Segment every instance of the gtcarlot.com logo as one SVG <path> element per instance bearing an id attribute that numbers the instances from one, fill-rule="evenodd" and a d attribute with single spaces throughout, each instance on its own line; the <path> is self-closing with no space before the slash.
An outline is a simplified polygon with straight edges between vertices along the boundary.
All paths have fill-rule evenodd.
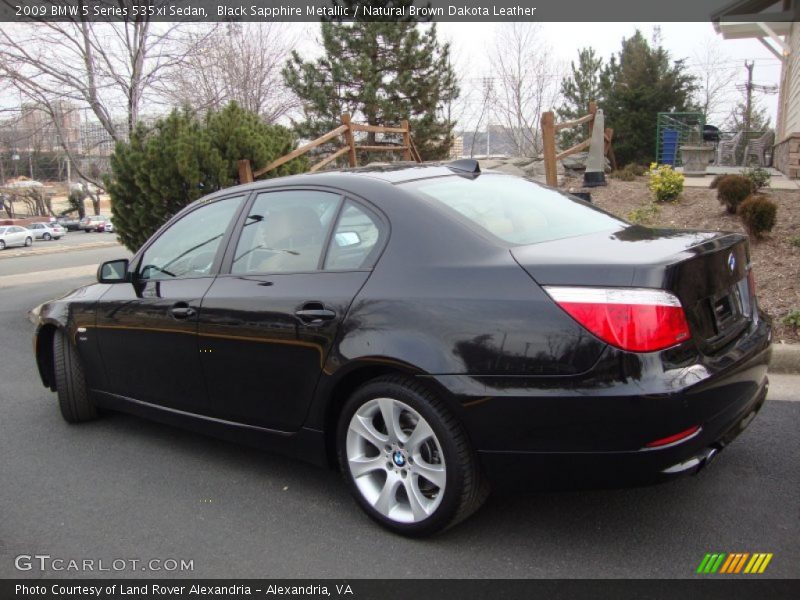
<path id="1" fill-rule="evenodd" d="M 707 553 L 696 570 L 698 574 L 760 574 L 764 572 L 773 557 L 773 553 Z"/>
<path id="2" fill-rule="evenodd" d="M 148 571 L 158 572 L 194 571 L 194 559 L 156 558 L 145 559 L 137 558 L 114 558 L 110 559 L 98 558 L 68 558 L 54 557 L 48 554 L 22 554 L 15 557 L 14 564 L 17 571 L 96 572 Z"/>

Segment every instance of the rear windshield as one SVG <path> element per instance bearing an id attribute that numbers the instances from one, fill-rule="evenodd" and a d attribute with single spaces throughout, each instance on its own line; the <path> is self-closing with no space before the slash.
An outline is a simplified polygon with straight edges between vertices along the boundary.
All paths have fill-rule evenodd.
<path id="1" fill-rule="evenodd" d="M 517 177 L 487 173 L 474 178 L 455 176 L 413 181 L 400 185 L 407 189 L 412 189 L 426 199 L 435 201 L 456 212 L 481 229 L 509 244 L 524 245 L 617 229 L 627 225 L 622 221 L 573 197 Z"/>

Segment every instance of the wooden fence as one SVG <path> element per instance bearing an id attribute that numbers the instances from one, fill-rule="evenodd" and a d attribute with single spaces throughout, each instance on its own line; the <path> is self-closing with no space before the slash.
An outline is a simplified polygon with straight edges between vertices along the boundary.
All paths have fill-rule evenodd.
<path id="1" fill-rule="evenodd" d="M 344 145 L 310 167 L 309 171 L 314 172 L 347 154 L 349 167 L 357 167 L 357 151 L 382 152 L 403 152 L 403 160 L 422 162 L 411 135 L 408 121 L 402 121 L 399 127 L 381 126 L 353 123 L 349 114 L 342 114 L 341 119 L 342 125 L 285 155 L 277 159 L 260 169 L 253 171 L 249 159 L 239 160 L 239 183 L 249 183 L 288 162 L 342 135 Z M 403 139 L 402 144 L 356 145 L 354 132 L 401 134 Z"/>
<path id="2" fill-rule="evenodd" d="M 556 155 L 556 133 L 562 130 L 588 124 L 591 132 L 597 110 L 596 102 L 589 102 L 589 113 L 575 120 L 559 123 L 555 123 L 555 116 L 552 111 L 544 112 L 541 118 L 543 149 L 546 183 L 551 186 L 557 186 L 557 161 L 588 148 L 591 143 L 591 133 L 588 138 L 561 152 Z M 604 154 L 610 158 L 612 168 L 616 169 L 616 162 L 612 148 L 613 128 L 605 128 L 604 133 Z"/>

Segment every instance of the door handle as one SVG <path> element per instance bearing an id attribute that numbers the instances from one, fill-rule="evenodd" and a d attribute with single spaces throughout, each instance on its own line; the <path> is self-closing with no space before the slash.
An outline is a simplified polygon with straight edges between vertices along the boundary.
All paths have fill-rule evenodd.
<path id="1" fill-rule="evenodd" d="M 316 302 L 311 302 L 303 305 L 303 307 L 295 312 L 296 317 L 305 323 L 310 324 L 317 324 L 334 319 L 336 317 L 336 313 L 329 309 L 325 308 L 323 304 Z"/>
<path id="2" fill-rule="evenodd" d="M 169 310 L 172 317 L 176 319 L 183 320 L 193 317 L 196 313 L 195 309 L 191 308 L 187 303 L 183 302 L 179 302 L 172 306 Z"/>

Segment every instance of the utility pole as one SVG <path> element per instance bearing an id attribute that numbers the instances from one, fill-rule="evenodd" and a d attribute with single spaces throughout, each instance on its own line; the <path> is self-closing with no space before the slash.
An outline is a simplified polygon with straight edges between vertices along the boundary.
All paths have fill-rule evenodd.
<path id="1" fill-rule="evenodd" d="M 752 79 L 753 75 L 754 61 L 745 61 L 745 67 L 748 73 L 746 85 L 746 106 L 744 120 L 744 124 L 745 138 L 750 129 L 752 106 L 752 98 L 753 84 Z"/>
<path id="2" fill-rule="evenodd" d="M 753 77 L 754 61 L 749 61 L 745 60 L 745 67 L 748 71 L 746 83 L 736 85 L 737 90 L 744 91 L 746 100 L 745 103 L 745 113 L 743 116 L 743 129 L 746 139 L 751 128 L 752 120 L 753 98 L 753 91 L 765 94 L 772 94 L 777 93 L 778 89 L 777 85 L 762 85 L 753 83 Z"/>

